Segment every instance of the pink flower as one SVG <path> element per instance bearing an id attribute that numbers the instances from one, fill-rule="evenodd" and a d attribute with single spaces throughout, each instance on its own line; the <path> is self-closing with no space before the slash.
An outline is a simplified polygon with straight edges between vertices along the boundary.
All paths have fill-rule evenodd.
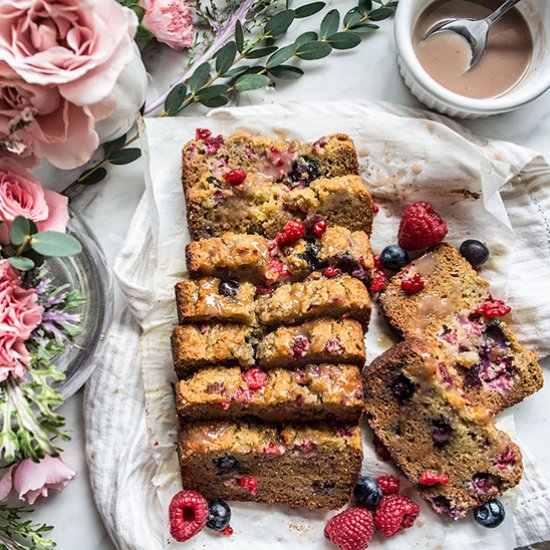
<path id="1" fill-rule="evenodd" d="M 18 493 L 20 500 L 26 500 L 29 505 L 33 505 L 38 497 L 42 497 L 47 498 L 49 489 L 56 490 L 61 490 L 75 477 L 76 472 L 66 465 L 61 457 L 52 457 L 46 454 L 45 457 L 37 463 L 27 459 L 7 470 L 0 482 L 0 500 L 4 500 L 9 494 L 12 488 Z"/>
<path id="2" fill-rule="evenodd" d="M 61 195 L 51 190 L 43 188 L 40 182 L 29 172 L 20 167 L 17 163 L 9 159 L 0 159 L 0 220 L 6 222 L 0 228 L 0 244 L 7 244 L 9 240 L 9 223 L 18 216 L 22 216 L 35 222 L 40 231 L 50 230 L 64 232 L 68 221 L 68 199 Z"/>
<path id="3" fill-rule="evenodd" d="M 32 332 L 40 323 L 42 319 L 43 308 L 37 302 L 37 297 L 33 289 L 26 289 L 21 287 L 21 280 L 17 271 L 11 267 L 7 260 L 0 260 L 0 382 L 4 381 L 10 375 L 20 377 L 25 371 L 25 367 L 30 363 L 30 356 L 25 344 Z"/>
<path id="4" fill-rule="evenodd" d="M 193 21 L 191 9 L 187 2 L 183 0 L 141 0 L 141 5 L 146 11 L 142 24 L 155 36 L 157 40 L 166 44 L 173 49 L 179 51 L 189 47 L 193 44 Z"/>

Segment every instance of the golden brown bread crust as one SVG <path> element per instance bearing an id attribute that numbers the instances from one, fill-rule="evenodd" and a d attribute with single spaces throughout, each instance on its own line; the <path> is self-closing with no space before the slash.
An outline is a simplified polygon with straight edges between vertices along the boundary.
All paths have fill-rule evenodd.
<path id="1" fill-rule="evenodd" d="M 288 425 L 277 427 L 246 422 L 212 421 L 187 424 L 180 432 L 178 450 L 180 462 L 183 488 L 199 491 L 206 499 L 220 498 L 228 500 L 249 501 L 315 509 L 338 509 L 348 501 L 360 471 L 363 453 L 359 426 L 323 424 L 311 425 Z M 258 487 L 255 495 L 245 487 L 242 478 L 253 478 Z"/>
<path id="2" fill-rule="evenodd" d="M 176 405 L 180 418 L 187 421 L 192 420 L 225 419 L 251 416 L 267 422 L 313 422 L 326 420 L 350 423 L 359 422 L 364 406 L 361 375 L 357 366 L 345 365 L 307 365 L 302 369 L 293 370 L 273 369 L 264 374 L 259 369 L 243 370 L 237 367 L 206 367 L 194 374 L 190 379 L 179 381 L 176 385 Z"/>
<path id="3" fill-rule="evenodd" d="M 457 519 L 464 516 L 467 511 L 484 503 L 519 483 L 522 473 L 521 451 L 507 434 L 496 429 L 494 421 L 488 411 L 470 405 L 460 392 L 448 385 L 446 375 L 439 369 L 441 357 L 433 343 L 416 338 L 409 338 L 386 351 L 363 370 L 367 420 L 376 434 L 388 449 L 393 458 L 423 497 L 429 500 L 436 511 Z M 417 485 L 421 474 L 427 470 L 434 470 L 448 476 L 449 484 L 430 487 Z"/>

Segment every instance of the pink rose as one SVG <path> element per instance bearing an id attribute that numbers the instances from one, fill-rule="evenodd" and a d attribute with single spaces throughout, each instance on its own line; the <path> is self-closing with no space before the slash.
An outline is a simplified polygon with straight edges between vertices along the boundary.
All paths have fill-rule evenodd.
<path id="1" fill-rule="evenodd" d="M 26 289 L 21 287 L 21 280 L 17 271 L 11 267 L 7 260 L 0 260 L 0 382 L 4 381 L 10 374 L 17 378 L 24 374 L 25 368 L 30 363 L 30 356 L 24 342 L 29 339 L 32 332 L 42 321 L 43 308 L 37 302 L 37 297 L 33 289 Z"/>
<path id="2" fill-rule="evenodd" d="M 141 6 L 147 11 L 141 23 L 154 35 L 157 40 L 166 44 L 173 49 L 179 51 L 189 47 L 193 44 L 194 37 L 193 20 L 191 8 L 185 0 L 141 0 Z"/>
<path id="3" fill-rule="evenodd" d="M 133 11 L 120 5 L 114 0 L 12 0 L 0 3 L 0 60 L 5 62 L 21 79 L 30 84 L 47 85 L 56 85 L 62 97 L 76 105 L 93 105 L 108 98 L 122 69 L 133 60 L 132 38 L 137 28 L 137 19 Z"/>
<path id="4" fill-rule="evenodd" d="M 42 187 L 41 183 L 29 172 L 22 168 L 15 162 L 9 159 L 0 159 L 0 220 L 5 222 L 0 228 L 0 244 L 9 244 L 9 226 L 11 221 L 18 216 L 22 216 L 35 222 L 40 232 L 50 230 L 64 232 L 68 221 L 68 199 L 53 191 Z"/>
<path id="5" fill-rule="evenodd" d="M 20 500 L 26 500 L 29 505 L 33 505 L 38 497 L 42 497 L 47 498 L 49 489 L 56 490 L 61 490 L 75 477 L 76 473 L 64 463 L 61 457 L 52 457 L 47 455 L 37 463 L 27 458 L 17 465 L 10 468 L 5 473 L 0 483 L 0 500 L 6 499 L 12 488 L 18 493 Z"/>

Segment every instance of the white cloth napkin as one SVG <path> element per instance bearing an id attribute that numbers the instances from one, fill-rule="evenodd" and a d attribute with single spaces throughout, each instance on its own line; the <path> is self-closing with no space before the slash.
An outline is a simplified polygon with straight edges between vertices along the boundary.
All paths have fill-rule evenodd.
<path id="1" fill-rule="evenodd" d="M 456 245 L 469 235 L 488 241 L 493 257 L 483 274 L 493 283 L 494 293 L 512 303 L 514 327 L 523 342 L 543 355 L 549 355 L 550 301 L 550 227 L 546 213 L 550 211 L 549 167 L 533 152 L 511 144 L 480 139 L 449 120 L 433 114 L 385 104 L 341 102 L 258 106 L 216 111 L 206 118 L 147 119 L 141 143 L 148 161 L 147 188 L 130 227 L 126 244 L 116 262 L 116 273 L 129 307 L 113 326 L 102 363 L 86 387 L 87 454 L 96 504 L 118 548 L 154 550 L 179 546 L 167 538 L 167 502 L 179 488 L 175 443 L 175 419 L 170 384 L 173 378 L 168 337 L 176 318 L 172 284 L 184 275 L 184 246 L 188 239 L 180 181 L 180 146 L 194 134 L 195 127 L 208 127 L 219 133 L 243 128 L 263 134 L 280 134 L 309 140 L 338 131 L 349 133 L 356 142 L 364 175 L 382 208 L 375 221 L 373 244 L 375 249 L 394 241 L 399 210 L 405 200 L 430 200 L 449 222 L 449 240 Z M 525 474 L 519 490 L 506 495 L 507 521 L 497 530 L 482 529 L 469 519 L 459 523 L 441 520 L 424 505 L 417 525 L 391 541 L 392 548 L 503 549 L 550 539 L 550 483 L 524 448 Z M 222 538 L 204 532 L 182 548 L 225 548 L 324 547 L 322 528 L 329 514 L 237 503 L 233 505 L 235 536 Z M 393 338 L 378 314 L 366 337 L 369 360 L 391 344 Z M 364 470 L 375 474 L 387 469 L 366 444 Z M 510 427 L 510 414 L 502 421 Z"/>

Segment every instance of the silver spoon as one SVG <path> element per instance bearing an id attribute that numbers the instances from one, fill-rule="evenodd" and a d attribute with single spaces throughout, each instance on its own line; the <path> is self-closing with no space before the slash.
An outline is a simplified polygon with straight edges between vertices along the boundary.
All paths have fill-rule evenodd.
<path id="1" fill-rule="evenodd" d="M 434 34 L 449 31 L 454 32 L 464 37 L 471 47 L 472 55 L 469 70 L 473 68 L 480 60 L 487 46 L 487 36 L 492 25 L 521 0 L 507 0 L 498 8 L 486 18 L 479 20 L 468 18 L 464 18 L 446 19 L 435 24 L 426 34 L 423 41 Z"/>

